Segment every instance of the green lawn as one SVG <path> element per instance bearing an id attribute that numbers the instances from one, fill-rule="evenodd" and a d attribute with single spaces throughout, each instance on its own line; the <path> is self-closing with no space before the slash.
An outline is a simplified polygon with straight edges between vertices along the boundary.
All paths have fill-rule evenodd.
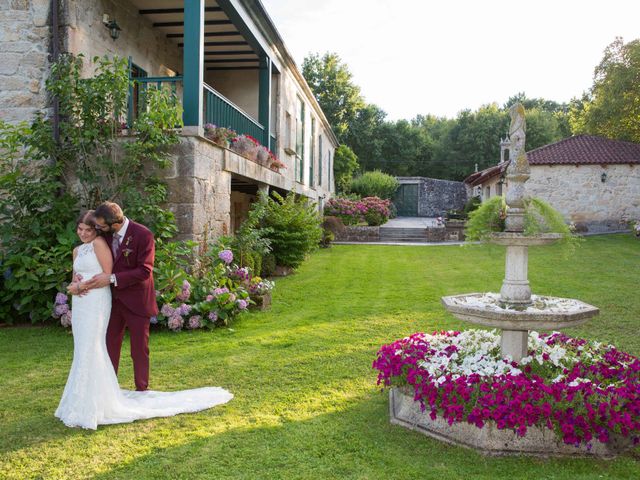
<path id="1" fill-rule="evenodd" d="M 639 449 L 613 461 L 574 459 L 489 458 L 465 449 L 450 446 L 388 423 L 387 398 L 376 385 L 371 364 L 378 346 L 417 331 L 465 327 L 440 307 L 441 295 L 499 289 L 503 273 L 504 249 L 495 246 L 439 247 L 336 246 L 314 254 L 295 276 L 278 280 L 271 312 L 247 314 L 230 329 L 184 333 L 154 332 L 151 339 L 151 387 L 162 391 L 220 384 L 237 395 L 231 403 L 200 413 L 99 428 L 96 432 L 65 428 L 53 415 L 66 379 L 72 355 L 72 336 L 59 328 L 0 328 L 0 478 L 262 479 L 526 479 L 639 478 Z M 629 236 L 590 237 L 572 258 L 563 258 L 556 247 L 533 248 L 530 252 L 530 279 L 535 293 L 575 297 L 601 307 L 601 316 L 571 333 L 612 343 L 637 355 L 640 351 L 640 242 Z M 125 348 L 120 382 L 126 388 L 133 387 L 131 361 Z"/>

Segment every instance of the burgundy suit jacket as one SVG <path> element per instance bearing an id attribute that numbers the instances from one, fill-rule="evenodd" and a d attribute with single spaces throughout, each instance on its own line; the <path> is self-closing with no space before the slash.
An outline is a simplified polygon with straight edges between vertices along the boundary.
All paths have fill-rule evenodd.
<path id="1" fill-rule="evenodd" d="M 118 300 L 130 311 L 141 316 L 151 317 L 158 314 L 153 277 L 153 270 L 155 254 L 155 246 L 153 234 L 147 227 L 129 220 L 126 236 L 122 240 L 118 254 L 114 261 L 112 273 L 116 276 L 117 286 L 112 286 L 112 295 L 114 300 Z M 110 247 L 113 235 L 108 233 L 105 238 Z"/>

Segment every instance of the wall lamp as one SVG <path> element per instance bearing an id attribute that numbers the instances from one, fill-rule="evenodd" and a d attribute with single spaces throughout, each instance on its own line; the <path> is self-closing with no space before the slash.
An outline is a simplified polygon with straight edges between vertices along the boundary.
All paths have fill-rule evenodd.
<path id="1" fill-rule="evenodd" d="M 105 27 L 109 29 L 110 37 L 115 41 L 120 36 L 121 28 L 117 23 L 115 19 L 111 20 L 108 14 L 103 14 L 103 23 Z"/>
<path id="2" fill-rule="evenodd" d="M 605 172 L 604 171 L 601 175 L 601 182 L 604 183 L 605 183 L 605 182 L 607 178 L 607 173 Z"/>

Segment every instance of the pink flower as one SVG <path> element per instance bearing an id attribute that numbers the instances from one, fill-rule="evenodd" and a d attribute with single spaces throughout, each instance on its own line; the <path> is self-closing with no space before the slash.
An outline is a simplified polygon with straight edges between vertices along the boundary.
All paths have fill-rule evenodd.
<path id="1" fill-rule="evenodd" d="M 239 309 L 240 310 L 244 310 L 247 308 L 248 304 L 248 302 L 247 301 L 243 299 L 239 299 L 236 303 Z"/>
<path id="2" fill-rule="evenodd" d="M 169 304 L 164 304 L 161 309 L 160 313 L 164 316 L 166 317 L 170 317 L 174 315 L 175 311 L 175 309 Z"/>
<path id="3" fill-rule="evenodd" d="M 228 250 L 222 250 L 218 255 L 221 260 L 228 265 L 229 264 L 233 261 L 233 255 L 232 251 L 227 249 Z"/>
<path id="4" fill-rule="evenodd" d="M 63 314 L 60 318 L 61 325 L 66 328 L 66 327 L 70 327 L 72 324 L 72 314 L 71 310 L 68 310 L 67 312 Z"/>
<path id="5" fill-rule="evenodd" d="M 57 304 L 54 308 L 54 318 L 58 318 L 65 314 L 69 311 L 69 306 L 66 304 Z"/>
<path id="6" fill-rule="evenodd" d="M 213 311 L 208 314 L 208 319 L 212 322 L 213 322 L 217 321 L 218 317 L 218 316 L 217 312 Z"/>
<path id="7" fill-rule="evenodd" d="M 68 296 L 64 293 L 60 292 L 56 294 L 55 300 L 55 304 L 58 305 L 67 304 L 68 300 Z"/>
<path id="8" fill-rule="evenodd" d="M 202 326 L 201 317 L 202 316 L 197 315 L 193 315 L 195 316 L 190 317 L 188 323 L 189 328 L 192 329 L 197 329 L 201 327 Z"/>
<path id="9" fill-rule="evenodd" d="M 176 314 L 176 315 L 171 316 L 168 320 L 168 328 L 174 331 L 179 331 L 182 327 L 184 325 L 184 321 L 182 317 L 181 316 Z"/>

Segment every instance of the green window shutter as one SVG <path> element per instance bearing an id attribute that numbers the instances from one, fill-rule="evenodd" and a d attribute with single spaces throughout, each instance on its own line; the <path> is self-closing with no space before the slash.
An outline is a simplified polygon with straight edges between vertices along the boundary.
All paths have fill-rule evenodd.
<path id="1" fill-rule="evenodd" d="M 322 143 L 323 139 L 322 135 L 320 135 L 318 140 L 319 144 L 319 154 L 318 173 L 319 185 L 322 186 L 323 182 L 323 156 L 322 154 L 323 150 Z"/>

